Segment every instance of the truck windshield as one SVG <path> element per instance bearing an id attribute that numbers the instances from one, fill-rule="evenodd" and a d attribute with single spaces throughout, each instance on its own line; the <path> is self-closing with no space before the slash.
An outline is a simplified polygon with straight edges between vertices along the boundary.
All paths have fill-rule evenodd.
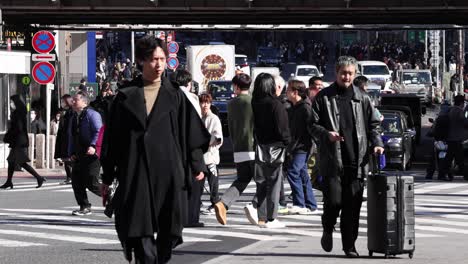
<path id="1" fill-rule="evenodd" d="M 363 75 L 389 75 L 389 71 L 387 67 L 388 66 L 380 65 L 367 65 L 363 66 Z"/>
<path id="2" fill-rule="evenodd" d="M 319 74 L 317 69 L 313 68 L 299 68 L 297 71 L 297 76 L 318 76 Z"/>
<path id="3" fill-rule="evenodd" d="M 406 84 L 431 84 L 431 77 L 429 72 L 404 72 L 403 75 L 403 83 Z"/>
<path id="4" fill-rule="evenodd" d="M 258 50 L 258 54 L 262 56 L 262 57 L 266 57 L 273 58 L 279 57 L 279 49 L 273 48 L 261 48 Z"/>

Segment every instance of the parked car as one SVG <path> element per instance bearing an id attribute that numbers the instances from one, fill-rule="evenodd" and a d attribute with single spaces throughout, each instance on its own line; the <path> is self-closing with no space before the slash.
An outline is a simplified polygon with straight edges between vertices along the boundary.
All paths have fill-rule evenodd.
<path id="1" fill-rule="evenodd" d="M 386 161 L 389 164 L 394 164 L 404 171 L 411 167 L 414 153 L 415 141 L 416 132 L 415 132 L 414 128 L 410 127 L 408 121 L 409 116 L 402 111 L 379 109 L 384 118 L 382 122 L 382 137 L 385 149 Z"/>
<path id="2" fill-rule="evenodd" d="M 250 71 L 250 67 L 247 56 L 242 54 L 235 54 L 235 63 L 236 69 L 238 69 L 242 71 L 246 74 L 250 76 L 251 72 Z"/>

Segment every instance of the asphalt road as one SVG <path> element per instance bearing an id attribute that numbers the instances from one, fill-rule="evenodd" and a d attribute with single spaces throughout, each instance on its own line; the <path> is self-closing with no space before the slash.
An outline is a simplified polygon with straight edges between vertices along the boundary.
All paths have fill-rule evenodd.
<path id="1" fill-rule="evenodd" d="M 113 224 L 113 220 L 103 216 L 99 198 L 91 194 L 89 195 L 93 204 L 93 215 L 84 217 L 71 216 L 71 211 L 76 207 L 70 185 L 59 185 L 59 179 L 50 179 L 42 189 L 34 189 L 36 183 L 29 178 L 16 178 L 14 190 L 0 190 L 0 263 L 125 263 Z M 309 216 L 289 215 L 282 215 L 278 218 L 288 226 L 284 229 L 263 229 L 250 225 L 243 212 L 244 205 L 251 200 L 255 191 L 255 186 L 252 182 L 245 193 L 229 212 L 227 226 L 220 226 L 213 215 L 203 215 L 202 220 L 207 225 L 203 228 L 184 229 L 184 238 L 186 242 L 175 250 L 172 263 L 311 263 L 345 263 L 356 260 L 344 259 L 340 246 L 339 233 L 335 231 L 335 247 L 331 253 L 325 253 L 321 248 L 319 243 L 322 231 L 319 214 Z M 468 241 L 468 184 L 459 177 L 453 182 L 428 182 L 424 180 L 424 171 L 420 169 L 404 173 L 416 177 L 416 232 L 417 236 L 415 257 L 410 263 L 466 263 L 466 245 Z M 357 249 L 363 256 L 367 255 L 366 224 L 366 203 L 364 203 L 361 218 L 361 226 Z M 380 262 L 409 263 L 408 256 L 403 255 L 391 260 L 383 260 L 378 254 L 376 258 L 365 257 L 357 263 L 365 262 L 374 263 Z M 220 188 L 222 192 L 229 187 L 236 175 L 228 175 L 220 177 Z M 206 194 L 203 198 L 206 207 L 209 203 Z M 286 194 L 291 191 L 286 183 Z"/>
<path id="2" fill-rule="evenodd" d="M 387 260 L 378 254 L 372 258 L 367 257 L 367 206 L 363 204 L 359 237 L 357 243 L 357 249 L 363 257 L 359 260 L 343 259 L 339 232 L 334 233 L 334 250 L 330 253 L 325 252 L 320 248 L 322 203 L 319 201 L 319 213 L 311 216 L 289 215 L 282 215 L 278 218 L 288 226 L 283 229 L 261 229 L 256 226 L 250 225 L 244 214 L 243 208 L 252 198 L 255 192 L 255 183 L 251 184 L 238 202 L 234 204 L 228 213 L 228 225 L 222 226 L 217 223 L 214 215 L 202 215 L 202 221 L 207 225 L 203 228 L 192 228 L 183 230 L 185 243 L 176 249 L 171 263 L 305 263 L 380 263 L 467 263 L 468 223 L 468 184 L 459 176 L 452 182 L 425 181 L 425 159 L 428 148 L 428 141 L 422 140 L 426 143 L 418 148 L 418 160 L 414 169 L 402 174 L 415 176 L 416 182 L 415 190 L 416 228 L 416 249 L 414 257 L 410 262 L 406 254 Z M 36 264 L 45 263 L 125 263 L 119 242 L 115 233 L 113 220 L 103 215 L 99 197 L 89 194 L 90 199 L 93 204 L 93 214 L 85 217 L 72 216 L 71 211 L 77 208 L 70 185 L 60 185 L 61 177 L 50 177 L 42 189 L 35 189 L 36 183 L 31 177 L 16 177 L 14 190 L 0 190 L 0 263 Z M 224 192 L 235 178 L 235 171 L 231 169 L 221 169 L 220 192 Z M 204 207 L 209 205 L 208 196 L 203 195 Z M 4 173 L 0 173 L 0 181 L 5 182 Z M 286 193 L 290 193 L 289 185 L 285 183 Z M 428 115 L 422 123 L 427 125 Z"/>

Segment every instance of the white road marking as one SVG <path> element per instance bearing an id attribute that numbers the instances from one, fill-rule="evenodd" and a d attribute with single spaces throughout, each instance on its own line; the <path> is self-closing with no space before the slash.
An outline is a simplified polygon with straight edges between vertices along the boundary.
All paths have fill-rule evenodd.
<path id="1" fill-rule="evenodd" d="M 0 247 L 21 247 L 40 246 L 47 246 L 47 244 L 37 243 L 27 242 L 23 241 L 9 240 L 4 239 L 0 239 Z"/>
<path id="2" fill-rule="evenodd" d="M 63 241 L 80 243 L 91 244 L 97 244 L 95 245 L 104 244 L 118 244 L 121 243 L 117 240 L 94 238 L 89 236 L 83 237 L 85 236 L 72 236 L 55 234 L 49 233 L 31 232 L 27 231 L 11 230 L 0 230 L 0 234 L 11 235 L 39 238 L 42 239 L 46 239 Z"/>

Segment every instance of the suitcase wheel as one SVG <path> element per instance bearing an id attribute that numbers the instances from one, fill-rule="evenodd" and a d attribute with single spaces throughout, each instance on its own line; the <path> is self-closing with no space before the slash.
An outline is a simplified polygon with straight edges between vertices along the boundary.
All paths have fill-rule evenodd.
<path id="1" fill-rule="evenodd" d="M 372 257 L 373 255 L 373 251 L 369 251 L 369 257 Z"/>
<path id="2" fill-rule="evenodd" d="M 413 253 L 409 253 L 409 258 L 412 259 L 413 257 Z"/>

